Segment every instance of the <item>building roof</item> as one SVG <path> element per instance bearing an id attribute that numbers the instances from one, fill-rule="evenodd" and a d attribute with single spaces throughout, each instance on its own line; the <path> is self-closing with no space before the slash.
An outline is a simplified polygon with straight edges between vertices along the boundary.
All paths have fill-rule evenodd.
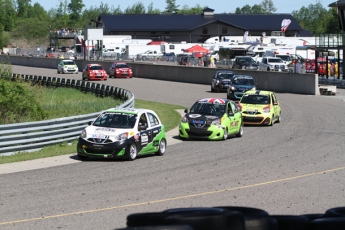
<path id="1" fill-rule="evenodd" d="M 344 7 L 345 5 L 345 0 L 340 0 L 335 2 L 334 2 L 328 5 L 330 7 Z"/>
<path id="2" fill-rule="evenodd" d="M 110 31 L 191 31 L 212 23 L 220 23 L 234 27 L 246 31 L 281 31 L 281 24 L 284 19 L 290 19 L 291 23 L 288 28 L 288 30 L 299 31 L 303 30 L 291 14 L 228 14 L 198 15 L 170 14 L 123 14 L 111 15 L 103 14 L 99 16 L 98 21 L 102 21 L 104 26 L 105 30 Z"/>

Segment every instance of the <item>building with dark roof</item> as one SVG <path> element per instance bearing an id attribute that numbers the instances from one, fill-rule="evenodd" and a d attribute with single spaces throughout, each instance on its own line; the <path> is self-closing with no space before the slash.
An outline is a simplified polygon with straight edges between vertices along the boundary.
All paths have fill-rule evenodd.
<path id="1" fill-rule="evenodd" d="M 292 21 L 283 35 L 284 36 L 313 36 L 309 31 L 303 30 L 291 14 L 214 14 L 214 10 L 209 8 L 205 8 L 202 14 L 198 15 L 170 14 L 126 14 L 108 15 L 104 14 L 100 15 L 96 23 L 96 28 L 103 28 L 105 35 L 132 35 L 132 39 L 143 39 L 162 40 L 176 42 L 186 41 L 191 43 L 202 42 L 211 37 L 220 36 L 242 36 L 247 30 L 251 36 L 259 36 L 264 32 L 268 35 L 274 33 L 282 35 L 281 27 L 283 19 L 288 19 Z"/>

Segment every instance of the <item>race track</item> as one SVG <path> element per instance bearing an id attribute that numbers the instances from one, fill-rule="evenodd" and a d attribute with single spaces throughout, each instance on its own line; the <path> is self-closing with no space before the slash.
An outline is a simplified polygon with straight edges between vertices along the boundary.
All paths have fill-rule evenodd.
<path id="1" fill-rule="evenodd" d="M 0 175 L 0 229 L 84 229 L 114 229 L 126 226 L 126 216 L 131 213 L 161 211 L 170 208 L 179 207 L 246 206 L 264 209 L 271 214 L 289 214 L 324 213 L 327 209 L 345 205 L 345 89 L 338 89 L 339 94 L 335 96 L 319 96 L 284 94 L 276 94 L 282 106 L 282 122 L 271 127 L 245 127 L 243 137 L 229 139 L 223 142 L 188 141 L 168 146 L 166 154 L 162 157 L 143 157 L 131 162 L 102 160 L 81 162 L 74 156 L 70 157 L 78 163 Z M 210 85 L 203 85 L 144 79 L 110 79 L 103 83 L 127 89 L 134 93 L 135 98 L 190 107 L 198 99 L 204 97 L 226 97 L 226 93 L 210 93 Z M 13 66 L 13 72 L 46 76 L 81 79 L 81 74 L 57 75 L 56 70 Z"/>

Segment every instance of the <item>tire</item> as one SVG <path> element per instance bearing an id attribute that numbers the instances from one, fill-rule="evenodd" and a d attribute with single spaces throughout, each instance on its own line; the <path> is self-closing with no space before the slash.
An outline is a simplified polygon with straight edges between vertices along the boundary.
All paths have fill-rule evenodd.
<path id="1" fill-rule="evenodd" d="M 279 115 L 279 116 L 276 122 L 277 123 L 281 123 L 281 111 Z"/>
<path id="2" fill-rule="evenodd" d="M 59 68 L 58 70 L 57 68 L 57 73 L 60 74 Z"/>
<path id="3" fill-rule="evenodd" d="M 236 137 L 242 137 L 243 135 L 244 130 L 243 123 L 244 122 L 241 122 L 239 131 L 236 135 Z"/>
<path id="4" fill-rule="evenodd" d="M 345 217 L 345 207 L 337 207 L 333 208 L 326 210 L 326 212 L 325 213 L 327 217 Z"/>
<path id="5" fill-rule="evenodd" d="M 211 86 L 211 92 L 215 92 L 214 88 Z"/>
<path id="6" fill-rule="evenodd" d="M 146 59 L 146 57 L 144 55 L 142 58 L 142 61 L 145 61 Z"/>
<path id="7" fill-rule="evenodd" d="M 157 153 L 156 151 L 156 155 L 159 156 L 163 156 L 166 150 L 166 145 L 167 147 L 166 140 L 164 138 L 162 139 L 161 140 L 159 144 L 159 149 Z"/>
<path id="8" fill-rule="evenodd" d="M 221 92 L 220 91 L 220 89 L 218 85 L 215 90 L 216 90 L 217 93 Z"/>
<path id="9" fill-rule="evenodd" d="M 135 144 L 136 143 L 132 143 L 129 147 L 127 151 L 127 160 L 132 161 L 136 159 L 138 152 L 137 153 L 137 148 Z"/>
<path id="10" fill-rule="evenodd" d="M 269 126 L 273 126 L 274 124 L 274 113 L 271 118 L 271 122 L 270 122 Z"/>
<path id="11" fill-rule="evenodd" d="M 270 71 L 270 68 L 267 68 L 267 71 Z"/>
<path id="12" fill-rule="evenodd" d="M 83 161 L 88 159 L 88 156 L 78 155 L 80 154 L 77 155 L 79 159 Z"/>
<path id="13" fill-rule="evenodd" d="M 308 218 L 303 216 L 285 215 L 270 215 L 270 217 L 272 217 L 276 220 L 277 224 L 279 230 L 305 230 L 309 224 L 309 222 Z"/>
<path id="14" fill-rule="evenodd" d="M 222 140 L 224 140 L 224 141 L 228 139 L 228 130 L 229 129 L 225 128 L 224 133 Z"/>

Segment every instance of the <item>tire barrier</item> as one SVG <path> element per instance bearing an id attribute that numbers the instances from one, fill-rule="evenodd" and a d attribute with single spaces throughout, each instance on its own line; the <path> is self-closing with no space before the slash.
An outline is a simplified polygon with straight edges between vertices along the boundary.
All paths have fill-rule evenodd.
<path id="1" fill-rule="evenodd" d="M 271 215 L 264 210 L 250 207 L 232 206 L 220 206 L 218 207 L 210 207 L 180 208 L 170 209 L 160 212 L 138 213 L 131 214 L 127 216 L 127 228 L 119 228 L 116 230 L 183 230 L 187 229 L 198 230 L 345 230 L 345 207 L 338 207 L 327 210 L 325 213 L 317 213 L 298 215 Z"/>
<path id="2" fill-rule="evenodd" d="M 19 152 L 31 152 L 41 150 L 43 147 L 63 143 L 68 143 L 72 142 L 78 138 L 81 132 L 87 125 L 89 121 L 94 119 L 98 116 L 100 112 L 88 114 L 35 122 L 28 122 L 4 125 L 0 125 L 0 135 L 1 139 L 0 146 L 0 156 L 6 156 L 13 155 Z M 123 102 L 118 108 L 130 108 L 134 107 L 134 94 L 127 90 L 120 88 L 87 81 L 52 77 L 17 74 L 11 74 L 13 75 L 3 77 L 13 81 L 20 81 L 31 82 L 31 86 L 37 84 L 48 87 L 67 87 L 76 89 L 86 93 L 91 93 L 100 97 L 111 97 L 115 99 L 119 99 Z"/>

